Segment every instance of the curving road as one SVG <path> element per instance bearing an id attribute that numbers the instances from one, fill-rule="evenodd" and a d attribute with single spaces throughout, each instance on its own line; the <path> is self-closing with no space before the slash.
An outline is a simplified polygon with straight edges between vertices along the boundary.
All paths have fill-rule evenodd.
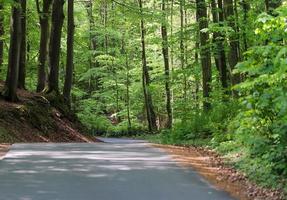
<path id="1" fill-rule="evenodd" d="M 118 139 L 102 139 L 107 143 L 85 144 L 14 144 L 11 149 L 4 159 L 0 161 L 0 200 L 229 200 L 233 199 L 227 193 L 218 190 L 208 183 L 194 171 L 190 169 L 180 167 L 173 161 L 169 155 L 159 149 L 153 148 L 143 141 L 126 140 Z"/>

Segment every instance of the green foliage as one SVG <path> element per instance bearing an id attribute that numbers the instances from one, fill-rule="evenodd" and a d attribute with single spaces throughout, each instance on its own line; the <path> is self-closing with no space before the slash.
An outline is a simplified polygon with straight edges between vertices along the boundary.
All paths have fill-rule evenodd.
<path id="1" fill-rule="evenodd" d="M 247 148 L 248 153 L 244 159 L 237 165 L 246 172 L 250 177 L 266 186 L 274 186 L 278 179 L 287 177 L 287 148 L 286 150 L 287 142 L 287 105 L 286 86 L 287 80 L 286 78 L 287 62 L 285 42 L 286 38 L 286 15 L 281 14 L 276 17 L 270 16 L 266 14 L 262 14 L 257 21 L 257 26 L 256 33 L 259 39 L 260 45 L 250 48 L 246 53 L 246 61 L 237 65 L 237 71 L 246 74 L 245 81 L 236 87 L 241 96 L 240 100 L 243 107 L 238 114 L 232 121 L 229 126 L 229 132 L 233 134 L 232 140 L 238 152 L 242 147 Z M 226 144 L 221 144 L 221 149 Z"/>
<path id="2" fill-rule="evenodd" d="M 167 144 L 190 145 L 209 145 L 228 158 L 236 167 L 245 172 L 248 177 L 263 186 L 278 188 L 286 188 L 287 172 L 287 102 L 287 54 L 286 41 L 287 35 L 286 16 L 287 8 L 284 6 L 277 10 L 278 15 L 272 16 L 265 13 L 261 14 L 254 23 L 247 25 L 256 27 L 253 34 L 257 39 L 253 41 L 255 45 L 251 46 L 244 54 L 244 61 L 238 64 L 233 73 L 244 74 L 244 81 L 232 88 L 238 93 L 239 99 L 230 99 L 226 95 L 214 81 L 213 85 L 214 90 L 209 100 L 212 105 L 212 109 L 206 113 L 198 109 L 201 101 L 201 96 L 191 102 L 182 102 L 176 104 L 176 108 L 179 112 L 174 114 L 182 120 L 176 120 L 173 130 L 168 131 L 166 130 L 157 136 L 151 137 L 151 141 Z M 227 35 L 228 27 L 222 29 L 215 24 L 210 26 L 209 31 L 216 31 Z"/>

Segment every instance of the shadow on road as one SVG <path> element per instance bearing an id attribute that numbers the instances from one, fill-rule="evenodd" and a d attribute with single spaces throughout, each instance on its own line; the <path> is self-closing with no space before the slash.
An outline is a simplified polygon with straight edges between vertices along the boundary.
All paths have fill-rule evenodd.
<path id="1" fill-rule="evenodd" d="M 95 144 L 21 144 L 12 146 L 11 150 L 6 156 L 4 160 L 0 161 L 0 199 L 7 200 L 43 200 L 88 200 L 92 199 L 105 200 L 114 200 L 118 199 L 127 200 L 190 200 L 191 195 L 196 195 L 196 200 L 205 199 L 231 199 L 228 195 L 223 192 L 217 190 L 204 181 L 198 174 L 188 169 L 178 167 L 168 154 L 164 153 L 158 149 L 149 147 L 144 143 L 126 143 L 110 144 L 99 143 Z"/>

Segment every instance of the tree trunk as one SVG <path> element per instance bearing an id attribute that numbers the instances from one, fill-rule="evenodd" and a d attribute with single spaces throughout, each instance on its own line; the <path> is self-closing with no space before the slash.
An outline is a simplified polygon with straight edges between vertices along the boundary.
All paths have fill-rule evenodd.
<path id="1" fill-rule="evenodd" d="M 108 54 L 108 36 L 107 32 L 108 20 L 108 5 L 107 0 L 104 0 L 104 9 L 103 18 L 105 34 L 104 35 L 104 44 L 105 54 Z"/>
<path id="2" fill-rule="evenodd" d="M 215 63 L 219 71 L 221 84 L 223 88 L 223 89 L 227 89 L 228 85 L 227 78 L 227 72 L 226 59 L 224 47 L 224 42 L 223 35 L 220 33 L 215 31 L 213 34 L 213 40 L 215 44 L 215 49 L 214 53 Z M 221 23 L 220 26 L 222 26 L 223 19 L 222 8 L 222 0 L 218 0 L 218 5 L 220 6 L 217 6 L 216 0 L 212 0 L 211 3 L 212 12 L 213 20 L 214 23 Z"/>
<path id="3" fill-rule="evenodd" d="M 244 48 L 243 50 L 244 52 L 247 51 L 248 47 L 248 43 L 247 32 L 248 26 L 247 28 L 248 20 L 248 13 L 250 9 L 250 4 L 246 1 L 248 0 L 242 0 L 241 3 L 242 8 L 243 12 L 243 20 L 244 24 L 247 24 L 243 26 L 243 33 L 242 38 L 243 36 L 243 42 Z"/>
<path id="4" fill-rule="evenodd" d="M 18 88 L 21 89 L 25 89 L 26 70 L 26 58 L 27 52 L 26 33 L 26 0 L 22 0 L 21 3 L 21 8 L 22 12 L 21 19 L 21 32 L 22 30 L 21 41 L 20 53 L 19 64 L 19 69 L 18 84 Z"/>
<path id="5" fill-rule="evenodd" d="M 42 92 L 45 88 L 47 79 L 46 75 L 46 71 L 48 55 L 49 37 L 49 22 L 50 10 L 52 2 L 52 0 L 43 0 L 43 6 L 42 11 L 40 11 L 39 4 L 38 0 L 36 0 L 38 13 L 39 14 L 40 30 L 40 44 L 38 60 L 38 74 L 37 87 L 36 91 L 38 92 Z"/>
<path id="6" fill-rule="evenodd" d="M 183 72 L 183 96 L 185 101 L 187 101 L 187 80 L 185 68 L 185 53 L 184 36 L 184 12 L 185 0 L 180 0 L 180 34 L 180 57 L 181 69 Z"/>
<path id="7" fill-rule="evenodd" d="M 209 96 L 210 98 L 211 86 L 212 77 L 211 66 L 211 57 L 210 50 L 208 46 L 209 34 L 200 30 L 207 28 L 208 28 L 208 24 L 207 11 L 206 4 L 205 0 L 196 0 L 196 5 L 197 17 L 199 25 L 200 35 L 199 33 L 200 41 L 200 54 L 202 70 L 202 74 L 203 94 L 203 99 L 204 97 L 203 106 L 204 110 L 207 111 L 210 109 L 211 105 L 208 101 Z"/>
<path id="8" fill-rule="evenodd" d="M 169 58 L 168 39 L 166 21 L 166 5 L 165 0 L 162 0 L 162 8 L 163 16 L 164 20 L 161 27 L 162 41 L 162 51 L 164 63 L 165 75 L 165 81 L 166 99 L 166 109 L 168 117 L 167 123 L 166 127 L 170 129 L 172 128 L 172 112 L 171 99 L 170 80 L 170 75 Z"/>
<path id="9" fill-rule="evenodd" d="M 174 18 L 174 0 L 171 0 L 170 15 L 170 34 L 171 36 L 169 37 L 173 38 L 174 34 L 173 32 Z M 170 45 L 170 55 L 171 53 L 170 57 L 171 63 L 170 62 L 171 67 L 171 71 L 173 71 L 174 65 L 174 45 L 172 42 Z"/>
<path id="10" fill-rule="evenodd" d="M 4 14 L 2 13 L 4 9 L 3 2 L 1 2 L 0 5 L 0 13 L 1 11 L 0 16 L 0 73 L 2 70 L 3 61 L 4 53 L 4 40 L 2 38 L 4 35 Z"/>
<path id="11" fill-rule="evenodd" d="M 10 101 L 14 102 L 18 100 L 16 91 L 17 91 L 18 78 L 19 70 L 20 48 L 21 44 L 21 11 L 20 2 L 21 1 L 17 0 L 12 1 L 14 2 L 12 9 L 12 15 L 10 33 L 10 45 L 8 61 L 8 65 L 7 76 L 5 86 L 4 95 L 7 100 Z"/>
<path id="12" fill-rule="evenodd" d="M 126 79 L 126 92 L 126 98 L 125 100 L 127 112 L 127 118 L 128 124 L 127 128 L 128 132 L 130 132 L 132 127 L 131 118 L 130 95 L 130 73 L 129 58 L 129 54 L 127 50 L 125 45 L 125 41 L 127 37 L 126 37 L 125 33 L 123 34 L 122 41 L 121 55 L 125 57 L 125 61 Z M 124 32 L 125 30 L 126 27 L 124 27 L 124 30 L 121 30 Z"/>
<path id="13" fill-rule="evenodd" d="M 234 33 L 230 36 L 229 40 L 230 45 L 230 49 L 228 53 L 228 58 L 231 74 L 230 72 L 231 77 L 232 85 L 235 85 L 239 83 L 240 81 L 240 75 L 236 74 L 237 75 L 233 75 L 232 72 L 239 61 L 240 55 L 240 51 L 238 34 L 235 21 L 236 21 L 234 11 L 233 0 L 224 0 L 224 3 L 225 17 L 227 21 L 229 26 L 233 29 Z"/>
<path id="14" fill-rule="evenodd" d="M 147 116 L 148 125 L 149 131 L 153 131 L 157 130 L 156 117 L 154 110 L 152 98 L 151 94 L 149 90 L 150 80 L 149 74 L 149 70 L 147 64 L 146 56 L 145 43 L 145 30 L 143 16 L 143 11 L 142 0 L 138 0 L 141 14 L 142 16 L 140 24 L 141 34 L 142 54 L 142 71 L 143 71 L 142 75 L 142 79 L 144 96 L 146 110 Z"/>
<path id="15" fill-rule="evenodd" d="M 174 24 L 174 0 L 171 0 L 170 11 L 170 36 L 171 40 L 173 40 L 174 36 L 174 28 L 173 30 Z M 170 44 L 170 69 L 171 73 L 170 80 L 171 84 L 173 82 L 174 66 L 174 48 L 174 43 L 172 42 Z M 171 104 L 173 104 L 174 100 L 174 92 L 172 87 L 171 89 Z M 172 114 L 173 112 L 173 105 L 172 107 Z"/>
<path id="16" fill-rule="evenodd" d="M 65 82 L 64 84 L 63 95 L 68 104 L 70 105 L 70 100 L 71 92 L 73 77 L 73 58 L 74 44 L 73 46 L 74 40 L 74 32 L 75 28 L 74 21 L 74 0 L 69 0 L 68 3 L 68 12 L 67 39 L 67 52 L 66 69 Z"/>
<path id="17" fill-rule="evenodd" d="M 268 13 L 269 14 L 274 15 L 273 11 L 277 8 L 282 5 L 282 0 L 265 0 L 266 10 Z"/>
<path id="18" fill-rule="evenodd" d="M 54 2 L 53 0 L 52 13 L 52 23 L 50 40 L 49 51 L 49 65 L 50 71 L 48 81 L 48 93 L 53 92 L 59 93 L 59 63 L 60 55 L 61 37 L 64 18 L 63 6 L 65 1 L 66 0 L 55 0 Z"/>
<path id="19" fill-rule="evenodd" d="M 95 53 L 98 47 L 97 39 L 97 35 L 95 35 L 94 30 L 96 29 L 94 16 L 93 13 L 93 4 L 92 0 L 89 0 L 86 4 L 86 9 L 89 20 L 89 43 L 89 49 L 91 53 L 89 61 L 89 67 L 90 69 L 99 67 L 99 63 L 94 61 L 94 57 L 97 56 Z M 95 78 L 95 84 L 93 84 L 94 82 L 94 78 L 91 76 L 89 80 L 89 93 L 90 93 L 95 90 L 99 91 L 101 86 L 100 81 L 100 76 L 96 75 Z M 92 86 L 95 85 L 94 87 Z"/>
<path id="20" fill-rule="evenodd" d="M 127 103 L 126 104 L 127 108 L 127 112 L 128 126 L 128 131 L 130 131 L 132 126 L 131 122 L 130 109 L 130 76 L 129 69 L 130 71 L 129 67 L 128 56 L 127 52 L 125 52 L 126 54 L 126 92 L 127 100 L 126 98 Z"/>

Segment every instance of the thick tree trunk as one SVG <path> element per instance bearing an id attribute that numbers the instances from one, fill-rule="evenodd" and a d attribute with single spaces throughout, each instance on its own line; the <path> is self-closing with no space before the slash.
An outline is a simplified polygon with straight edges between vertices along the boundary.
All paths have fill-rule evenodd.
<path id="1" fill-rule="evenodd" d="M 65 80 L 63 92 L 63 95 L 66 101 L 70 104 L 70 98 L 72 85 L 73 77 L 73 58 L 74 44 L 73 46 L 74 40 L 74 32 L 75 28 L 74 21 L 74 0 L 69 0 L 68 3 L 68 12 L 67 39 L 67 52 L 66 71 Z"/>
<path id="2" fill-rule="evenodd" d="M 228 58 L 231 74 L 230 72 L 232 85 L 235 85 L 239 83 L 240 81 L 240 75 L 236 74 L 237 75 L 233 75 L 232 72 L 239 61 L 240 55 L 240 50 L 238 34 L 235 21 L 236 21 L 234 11 L 233 0 L 224 0 L 224 3 L 225 17 L 227 21 L 229 26 L 233 29 L 234 33 L 229 37 L 230 49 L 228 53 Z"/>
<path id="3" fill-rule="evenodd" d="M 65 0 L 55 0 L 54 2 L 53 0 L 52 13 L 52 23 L 50 39 L 49 52 L 49 65 L 50 71 L 48 81 L 48 93 L 53 92 L 59 93 L 59 66 L 61 39 L 64 16 L 63 7 Z"/>
<path id="4" fill-rule="evenodd" d="M 208 100 L 210 96 L 211 88 L 212 75 L 211 68 L 211 57 L 210 50 L 208 46 L 209 34 L 205 32 L 200 31 L 200 54 L 202 70 L 202 74 L 203 94 L 204 99 L 203 106 L 205 111 L 207 111 L 210 109 L 211 105 Z M 207 11 L 205 0 L 196 0 L 196 7 L 199 24 L 199 30 L 203 29 L 208 28 Z"/>
<path id="5" fill-rule="evenodd" d="M 50 10 L 52 2 L 52 0 L 43 0 L 43 6 L 42 11 L 40 11 L 39 4 L 38 0 L 36 0 L 38 13 L 39 14 L 40 28 L 40 44 L 38 62 L 38 74 L 37 87 L 36 91 L 38 92 L 42 92 L 45 88 L 47 79 L 46 72 L 48 55 L 49 37 L 49 22 Z"/>
<path id="6" fill-rule="evenodd" d="M 169 58 L 168 39 L 166 21 L 165 21 L 161 24 L 162 43 L 162 51 L 164 63 L 165 75 L 165 81 L 166 99 L 166 109 L 168 117 L 167 123 L 166 127 L 170 129 L 171 127 L 172 129 L 172 111 L 171 98 L 170 79 L 170 75 Z M 165 20 L 166 20 L 166 5 L 165 0 L 162 0 L 162 10 L 164 17 Z"/>
<path id="7" fill-rule="evenodd" d="M 151 94 L 149 90 L 150 80 L 149 74 L 149 70 L 147 64 L 146 56 L 145 43 L 145 30 L 144 21 L 142 16 L 140 24 L 141 34 L 142 54 L 142 71 L 143 71 L 142 75 L 142 79 L 144 96 L 146 110 L 147 116 L 148 125 L 149 131 L 153 131 L 157 130 L 156 117 L 156 115 L 154 111 L 153 103 Z M 141 13 L 143 15 L 143 11 L 142 0 L 138 0 Z"/>
<path id="8" fill-rule="evenodd" d="M 21 89 L 25 89 L 26 70 L 26 62 L 27 50 L 26 31 L 26 0 L 22 0 L 21 3 L 22 14 L 21 19 L 21 32 L 22 30 L 21 41 L 20 53 L 19 64 L 19 69 L 18 84 L 18 88 Z"/>
<path id="9" fill-rule="evenodd" d="M 16 91 L 17 91 L 18 78 L 19 70 L 20 47 L 21 45 L 21 12 L 20 1 L 18 0 L 14 0 L 14 3 L 12 9 L 12 15 L 10 33 L 10 45 L 8 61 L 8 65 L 7 76 L 5 86 L 4 95 L 7 100 L 10 101 L 14 102 L 18 100 Z"/>
<path id="10" fill-rule="evenodd" d="M 4 40 L 2 38 L 4 34 L 4 14 L 2 13 L 4 8 L 2 1 L 0 4 L 0 13 L 1 11 L 0 16 L 0 73 L 2 70 L 3 61 L 4 55 Z"/>

